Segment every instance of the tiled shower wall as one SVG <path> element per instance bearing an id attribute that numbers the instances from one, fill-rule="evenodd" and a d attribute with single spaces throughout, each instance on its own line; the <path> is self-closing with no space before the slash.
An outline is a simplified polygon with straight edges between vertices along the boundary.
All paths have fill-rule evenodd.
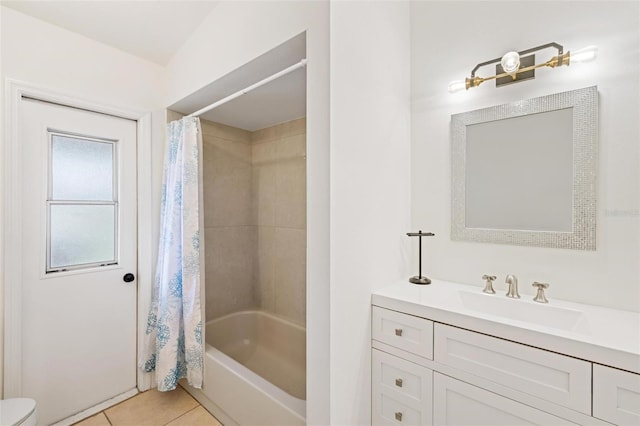
<path id="1" fill-rule="evenodd" d="M 201 119 L 203 134 L 203 163 L 206 267 L 206 319 L 210 320 L 237 311 L 259 308 L 287 318 L 299 324 L 305 325 L 306 291 L 306 122 L 304 118 L 256 131 L 250 132 Z"/>
<path id="2" fill-rule="evenodd" d="M 252 172 L 251 157 L 251 132 L 215 123 L 205 120 L 201 120 L 203 139 L 203 182 L 205 245 L 205 271 L 206 319 L 210 320 L 232 312 L 260 307 L 259 293 L 256 288 L 256 276 L 255 272 L 257 236 L 256 227 L 253 223 L 251 193 Z"/>
<path id="3" fill-rule="evenodd" d="M 306 120 L 303 118 L 253 132 L 251 136 L 252 178 L 252 204 L 253 222 L 257 227 L 257 260 L 254 272 L 257 279 L 257 290 L 261 308 L 288 318 L 304 326 L 306 311 L 306 128 Z"/>
<path id="4" fill-rule="evenodd" d="M 255 273 L 257 242 L 256 227 L 253 222 L 251 191 L 251 132 L 201 119 L 203 142 L 203 177 L 205 256 L 205 317 L 207 321 L 232 312 L 260 308 L 259 289 L 256 285 Z M 184 115 L 167 109 L 167 121 L 180 120 Z"/>

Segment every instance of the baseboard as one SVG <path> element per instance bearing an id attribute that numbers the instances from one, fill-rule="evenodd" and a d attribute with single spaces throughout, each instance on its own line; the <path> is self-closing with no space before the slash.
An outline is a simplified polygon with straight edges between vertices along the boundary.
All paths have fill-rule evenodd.
<path id="1" fill-rule="evenodd" d="M 135 388 L 118 395 L 108 400 L 98 404 L 53 424 L 52 426 L 69 426 L 92 416 L 113 406 L 134 396 L 140 392 Z"/>

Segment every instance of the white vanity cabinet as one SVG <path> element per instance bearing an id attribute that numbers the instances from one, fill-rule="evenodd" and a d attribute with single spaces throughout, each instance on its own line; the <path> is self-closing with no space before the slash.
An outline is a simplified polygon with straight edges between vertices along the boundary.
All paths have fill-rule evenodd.
<path id="1" fill-rule="evenodd" d="M 640 426 L 640 313 L 625 311 L 558 300 L 538 304 L 528 298 L 511 299 L 499 294 L 484 294 L 481 288 L 448 281 L 432 280 L 432 285 L 419 286 L 403 281 L 375 291 L 372 298 L 372 423 L 399 425 L 521 425 L 538 424 L 621 425 Z"/>
<path id="2" fill-rule="evenodd" d="M 569 424 L 592 425 L 640 425 L 640 375 L 590 362 L 587 353 L 583 359 L 459 327 L 416 315 L 412 315 L 373 305 L 372 310 L 372 424 L 377 425 L 565 425 Z"/>

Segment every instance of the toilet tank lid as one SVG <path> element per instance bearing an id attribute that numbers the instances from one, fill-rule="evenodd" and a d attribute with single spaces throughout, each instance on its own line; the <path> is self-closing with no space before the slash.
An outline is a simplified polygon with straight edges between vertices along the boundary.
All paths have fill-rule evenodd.
<path id="1" fill-rule="evenodd" d="M 13 399 L 1 400 L 0 403 L 0 425 L 18 425 L 28 418 L 34 411 L 36 407 L 36 403 L 33 399 L 25 398 L 11 398 Z"/>

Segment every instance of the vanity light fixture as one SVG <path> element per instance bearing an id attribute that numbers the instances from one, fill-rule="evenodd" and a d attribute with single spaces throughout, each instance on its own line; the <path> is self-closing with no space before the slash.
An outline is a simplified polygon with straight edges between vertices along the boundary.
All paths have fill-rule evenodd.
<path id="1" fill-rule="evenodd" d="M 555 68 L 559 66 L 568 65 L 572 63 L 587 62 L 594 60 L 597 55 L 597 46 L 589 46 L 574 52 L 568 51 L 565 53 L 562 45 L 552 42 L 518 52 L 512 51 L 507 53 L 501 57 L 477 64 L 471 72 L 471 76 L 464 80 L 454 81 L 449 84 L 448 91 L 452 93 L 478 86 L 485 81 L 496 80 L 496 87 L 511 83 L 530 79 L 535 77 L 535 70 L 539 68 L 546 67 Z M 535 54 L 532 53 L 549 48 L 553 48 L 557 49 L 557 54 L 547 61 L 539 64 L 535 64 Z M 481 67 L 492 64 L 496 64 L 495 76 L 483 77 L 476 76 L 476 71 Z"/>

